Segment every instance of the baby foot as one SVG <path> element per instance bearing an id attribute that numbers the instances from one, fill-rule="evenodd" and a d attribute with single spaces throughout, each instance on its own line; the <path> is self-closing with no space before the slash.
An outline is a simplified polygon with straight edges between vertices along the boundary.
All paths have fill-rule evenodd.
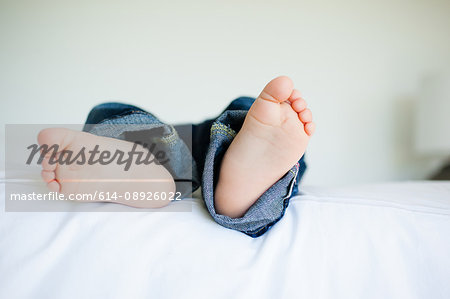
<path id="1" fill-rule="evenodd" d="M 119 165 L 116 160 L 109 163 L 88 163 L 89 152 L 97 148 L 98 152 L 110 152 L 110 159 L 114 153 L 120 151 L 126 154 L 130 152 L 133 148 L 144 153 L 148 153 L 148 149 L 133 143 L 111 138 L 96 136 L 88 133 L 59 128 L 43 129 L 38 136 L 39 145 L 58 146 L 58 153 L 53 158 L 53 162 L 58 159 L 64 153 L 73 152 L 72 159 L 83 149 L 87 159 L 83 163 L 52 163 L 52 150 L 46 154 L 42 162 L 42 177 L 51 191 L 60 192 L 66 194 L 88 194 L 92 196 L 96 194 L 96 201 L 101 201 L 100 195 L 101 191 L 106 200 L 106 192 L 120 196 L 115 198 L 114 202 L 141 208 L 155 208 L 164 206 L 169 203 L 169 194 L 175 192 L 175 183 L 169 172 L 161 165 L 153 163 L 147 165 L 134 163 L 126 170 L 124 164 Z M 157 200 L 146 200 L 150 198 L 149 192 L 162 194 L 166 192 L 167 198 L 163 201 L 162 196 L 158 196 Z M 138 192 L 145 192 L 144 200 L 133 198 L 133 194 L 141 194 Z M 94 160 L 99 158 L 100 154 L 96 155 Z M 82 161 L 81 157 L 76 161 Z"/>
<path id="2" fill-rule="evenodd" d="M 226 152 L 222 161 L 219 177 L 215 192 L 215 209 L 219 214 L 226 215 L 233 218 L 242 217 L 254 202 L 270 187 L 287 173 L 297 162 L 303 156 L 309 140 L 315 129 L 315 125 L 312 121 L 312 115 L 305 101 L 297 90 L 293 88 L 293 83 L 290 78 L 282 76 L 276 78 L 269 82 L 249 110 L 241 129 L 234 139 Z"/>

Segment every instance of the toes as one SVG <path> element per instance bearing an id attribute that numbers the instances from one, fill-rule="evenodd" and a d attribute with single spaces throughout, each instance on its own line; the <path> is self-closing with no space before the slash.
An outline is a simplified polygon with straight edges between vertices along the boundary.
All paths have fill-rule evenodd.
<path id="1" fill-rule="evenodd" d="M 312 122 L 312 114 L 310 110 L 308 109 L 306 109 L 304 110 L 298 114 L 299 118 L 302 122 L 306 124 L 307 123 Z"/>
<path id="2" fill-rule="evenodd" d="M 305 127 L 305 132 L 310 136 L 314 133 L 315 129 L 315 124 L 314 122 L 310 122 L 310 123 L 305 124 L 304 129 Z"/>
<path id="3" fill-rule="evenodd" d="M 49 171 L 43 170 L 41 173 L 42 179 L 43 177 L 44 182 L 48 183 L 54 180 L 55 178 L 55 172 L 53 171 Z"/>
<path id="4" fill-rule="evenodd" d="M 54 180 L 50 182 L 47 185 L 48 189 L 51 191 L 55 192 L 59 192 L 60 190 L 60 184 L 56 181 Z"/>
<path id="5" fill-rule="evenodd" d="M 296 89 L 294 89 L 291 94 L 289 98 L 289 101 L 292 103 L 297 100 L 301 98 L 302 97 L 300 92 Z"/>
<path id="6" fill-rule="evenodd" d="M 299 99 L 298 99 L 293 102 L 290 103 L 292 103 L 291 105 L 292 109 L 298 113 L 299 113 L 306 109 L 307 105 L 306 101 L 302 98 L 301 98 Z"/>
<path id="7" fill-rule="evenodd" d="M 58 161 L 59 154 L 57 153 L 58 154 L 54 155 L 45 156 L 43 160 L 41 165 L 44 172 L 45 171 L 52 172 L 53 170 L 54 172 L 57 167 L 57 163 L 54 162 Z"/>
<path id="8" fill-rule="evenodd" d="M 60 147 L 65 148 L 67 145 L 65 141 L 68 134 L 71 130 L 62 128 L 48 128 L 40 131 L 37 138 L 40 145 L 44 145 L 45 144 L 49 146 L 50 147 L 53 145 L 57 145 Z"/>
<path id="9" fill-rule="evenodd" d="M 292 80 L 288 77 L 284 76 L 281 76 L 274 79 L 267 84 L 264 89 L 261 93 L 259 97 L 260 99 L 272 102 L 279 103 L 283 102 L 289 99 L 290 95 L 292 94 L 293 88 L 293 84 Z"/>

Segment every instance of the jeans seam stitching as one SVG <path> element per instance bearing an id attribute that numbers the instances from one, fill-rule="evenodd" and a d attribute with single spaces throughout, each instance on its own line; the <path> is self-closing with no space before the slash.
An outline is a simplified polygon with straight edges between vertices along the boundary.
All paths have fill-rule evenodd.
<path id="1" fill-rule="evenodd" d="M 220 123 L 215 123 L 212 125 L 211 132 L 211 136 L 218 133 L 226 133 L 232 137 L 233 139 L 236 135 L 236 132 L 232 129 Z"/>

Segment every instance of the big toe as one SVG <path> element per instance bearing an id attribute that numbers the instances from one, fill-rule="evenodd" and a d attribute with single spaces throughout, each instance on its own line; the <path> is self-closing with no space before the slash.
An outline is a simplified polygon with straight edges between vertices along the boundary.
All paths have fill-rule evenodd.
<path id="1" fill-rule="evenodd" d="M 253 116 L 253 118 L 266 125 L 277 126 L 283 121 L 281 105 L 280 104 L 288 100 L 293 91 L 293 83 L 291 79 L 285 76 L 281 76 L 274 79 L 267 84 L 252 106 L 249 111 L 249 115 Z"/>
<path id="2" fill-rule="evenodd" d="M 53 145 L 64 146 L 63 142 L 64 142 L 67 136 L 71 130 L 70 130 L 63 128 L 48 128 L 40 131 L 38 135 L 38 142 L 40 145 L 44 145 L 44 144 L 49 146 Z"/>
<path id="3" fill-rule="evenodd" d="M 279 76 L 268 83 L 260 94 L 259 98 L 276 103 L 280 103 L 286 101 L 290 96 L 293 90 L 293 81 L 289 77 L 285 76 Z"/>

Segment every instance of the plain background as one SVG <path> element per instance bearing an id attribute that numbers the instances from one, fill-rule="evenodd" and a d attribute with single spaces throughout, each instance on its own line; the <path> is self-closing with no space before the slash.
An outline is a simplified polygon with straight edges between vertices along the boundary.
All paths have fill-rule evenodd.
<path id="1" fill-rule="evenodd" d="M 279 74 L 290 76 L 309 104 L 317 124 L 317 131 L 310 144 L 307 155 L 309 167 L 304 183 L 318 185 L 343 185 L 396 180 L 424 179 L 435 169 L 439 160 L 416 151 L 414 145 L 414 109 L 416 101 L 427 101 L 419 97 L 421 81 L 426 75 L 450 70 L 450 0 L 406 1 L 402 0 L 362 1 L 334 0 L 309 1 L 6 1 L 0 0 L 0 102 L 1 137 L 4 141 L 4 123 L 83 123 L 89 110 L 96 104 L 106 101 L 121 101 L 141 106 L 168 122 L 193 122 L 215 116 L 234 98 L 241 95 L 256 96 L 268 81 Z M 1 160 L 3 166 L 4 150 L 2 145 Z"/>

